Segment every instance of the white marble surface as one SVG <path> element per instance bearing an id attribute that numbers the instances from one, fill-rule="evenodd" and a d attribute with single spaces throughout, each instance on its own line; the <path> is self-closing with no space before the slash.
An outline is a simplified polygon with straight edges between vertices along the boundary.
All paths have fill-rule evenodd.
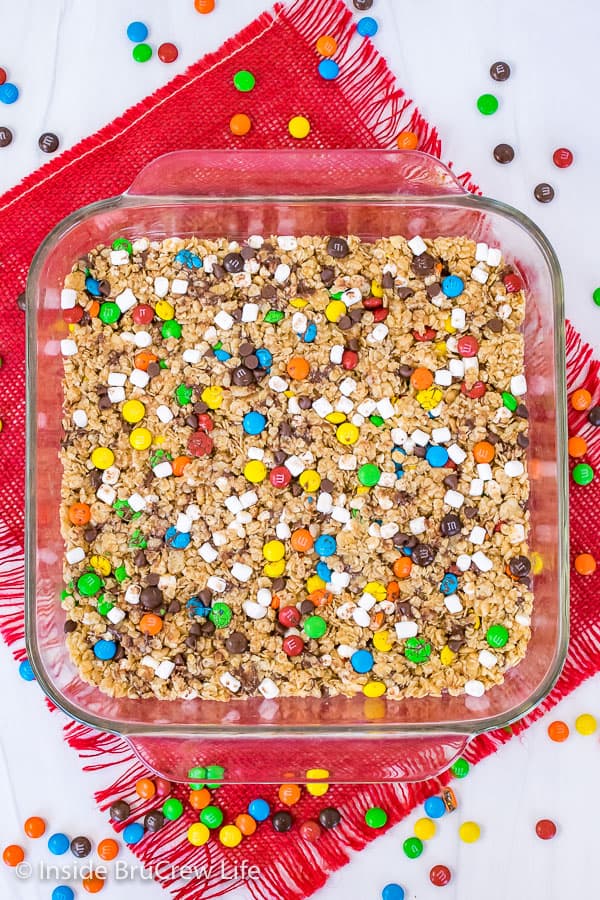
<path id="1" fill-rule="evenodd" d="M 478 0 L 427 0 L 375 0 L 372 12 L 381 25 L 374 42 L 387 57 L 410 97 L 416 96 L 425 115 L 439 126 L 448 156 L 459 170 L 472 168 L 486 194 L 516 205 L 532 216 L 547 233 L 558 252 L 565 274 L 567 313 L 588 339 L 600 346 L 600 311 L 592 303 L 591 292 L 600 282 L 600 220 L 598 216 L 600 185 L 596 170 L 599 139 L 595 61 L 600 12 L 579 0 L 566 7 L 557 0 Z M 454 870 L 454 881 L 442 894 L 452 900 L 502 900 L 510 898 L 595 900 L 599 895 L 594 860 L 600 792 L 598 738 L 574 735 L 563 745 L 552 744 L 545 735 L 546 718 L 457 785 L 461 810 L 442 821 L 439 833 L 419 861 L 406 861 L 400 848 L 415 815 L 359 854 L 318 893 L 319 900 L 377 898 L 384 883 L 397 880 L 411 900 L 428 900 L 440 894 L 428 881 L 429 866 L 443 862 Z M 0 0 L 0 63 L 21 89 L 21 99 L 12 106 L 0 106 L 0 123 L 15 131 L 13 146 L 0 150 L 0 189 L 6 189 L 46 160 L 36 144 L 40 132 L 56 131 L 64 148 L 98 128 L 221 42 L 270 5 L 266 0 L 217 0 L 217 11 L 208 17 L 195 14 L 191 0 L 101 0 L 21 0 L 17 3 Z M 96 841 L 110 832 L 91 799 L 94 788 L 106 782 L 106 776 L 83 775 L 74 753 L 61 742 L 59 715 L 48 715 L 37 687 L 19 680 L 7 650 L 0 647 L 3 728 L 0 737 L 0 843 L 18 842 L 23 820 L 34 812 L 46 816 L 53 830 L 90 834 Z M 134 18 L 150 23 L 152 44 L 172 39 L 181 49 L 178 63 L 167 67 L 155 59 L 145 65 L 134 65 L 123 29 Z M 17 881 L 12 872 L 0 867 L 0 895 L 10 900 L 48 899 L 55 882 Z M 556 714 L 571 723 L 581 711 L 600 713 L 597 676 L 560 705 Z M 109 885 L 102 896 L 132 900 L 164 896 L 160 888 L 141 879 Z M 457 842 L 458 823 L 469 818 L 482 823 L 483 835 L 479 844 L 468 846 Z M 534 837 L 533 824 L 545 815 L 559 822 L 559 836 L 549 845 Z M 495 117 L 483 118 L 474 107 L 478 94 L 496 90 L 502 105 Z M 502 140 L 513 144 L 518 154 L 513 164 L 502 168 L 491 159 L 491 148 Z M 498 86 L 487 76 L 490 63 L 503 58 L 513 67 L 513 78 Z M 548 180 L 558 192 L 553 203 L 542 207 L 531 196 L 535 183 Z M 570 170 L 559 171 L 551 162 L 552 150 L 567 145 L 577 158 Z M 33 847 L 30 860 L 42 859 L 44 847 Z"/>

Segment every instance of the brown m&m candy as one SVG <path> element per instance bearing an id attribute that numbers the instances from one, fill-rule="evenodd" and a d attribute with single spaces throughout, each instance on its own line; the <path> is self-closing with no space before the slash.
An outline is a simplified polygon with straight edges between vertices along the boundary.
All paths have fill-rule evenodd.
<path id="1" fill-rule="evenodd" d="M 13 133 L 8 127 L 4 126 L 0 126 L 0 147 L 5 147 L 10 145 L 13 139 Z"/>
<path id="2" fill-rule="evenodd" d="M 508 80 L 511 74 L 510 66 L 506 62 L 500 61 L 496 61 L 490 68 L 490 74 L 493 79 L 500 82 Z"/>
<path id="3" fill-rule="evenodd" d="M 411 558 L 414 564 L 423 567 L 430 565 L 434 562 L 436 556 L 436 552 L 435 548 L 428 544 L 422 543 L 418 543 L 414 548 L 412 552 Z"/>
<path id="4" fill-rule="evenodd" d="M 131 809 L 129 803 L 123 800 L 119 800 L 112 804 L 109 811 L 110 817 L 112 819 L 119 822 L 124 821 L 131 815 Z"/>
<path id="5" fill-rule="evenodd" d="M 248 640 L 242 632 L 234 632 L 226 638 L 225 646 L 228 652 L 233 655 L 243 654 L 248 648 Z"/>
<path id="6" fill-rule="evenodd" d="M 514 159 L 515 153 L 513 147 L 506 143 L 500 143 L 494 148 L 493 153 L 494 158 L 498 163 L 503 164 L 509 163 Z"/>
<path id="7" fill-rule="evenodd" d="M 73 855 L 77 858 L 85 858 L 91 853 L 92 847 L 90 840 L 84 836 L 77 836 L 71 841 L 70 848 Z"/>
<path id="8" fill-rule="evenodd" d="M 534 190 L 534 197 L 538 202 L 545 203 L 552 201 L 555 195 L 555 191 L 551 185 L 547 183 L 539 183 Z"/>
<path id="9" fill-rule="evenodd" d="M 162 812 L 155 808 L 147 813 L 144 818 L 144 827 L 147 832 L 153 833 L 159 831 L 163 826 L 165 822 L 165 818 Z"/>
<path id="10" fill-rule="evenodd" d="M 327 245 L 327 253 L 334 258 L 343 258 L 349 254 L 349 247 L 347 242 L 344 238 L 338 237 L 331 237 Z"/>
<path id="11" fill-rule="evenodd" d="M 341 822 L 341 814 L 335 807 L 327 807 L 320 811 L 319 816 L 319 822 L 323 828 L 328 829 L 335 828 Z"/>
<path id="12" fill-rule="evenodd" d="M 273 829 L 278 832 L 283 833 L 288 831 L 292 828 L 293 822 L 293 817 L 288 811 L 279 811 L 273 815 L 272 819 Z"/>
<path id="13" fill-rule="evenodd" d="M 46 153 L 53 153 L 59 148 L 59 140 L 56 134 L 52 133 L 43 133 L 38 140 L 38 144 L 41 150 Z"/>
<path id="14" fill-rule="evenodd" d="M 223 266 L 228 273 L 233 274 L 241 272 L 244 267 L 244 259 L 240 253 L 227 253 L 223 260 Z"/>

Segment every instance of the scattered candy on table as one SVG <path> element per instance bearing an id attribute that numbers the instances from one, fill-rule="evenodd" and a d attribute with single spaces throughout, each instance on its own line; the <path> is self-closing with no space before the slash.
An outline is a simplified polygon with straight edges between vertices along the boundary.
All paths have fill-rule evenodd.
<path id="1" fill-rule="evenodd" d="M 28 659 L 24 659 L 19 665 L 19 674 L 22 679 L 26 681 L 35 681 L 35 676 L 32 667 Z"/>
<path id="2" fill-rule="evenodd" d="M 441 887 L 446 886 L 451 880 L 451 873 L 449 868 L 444 865 L 436 865 L 431 868 L 429 875 L 431 883 L 436 886 Z"/>
<path id="3" fill-rule="evenodd" d="M 593 735 L 597 728 L 597 720 L 592 714 L 581 714 L 576 719 L 575 724 L 575 728 L 578 733 L 585 736 Z"/>
<path id="4" fill-rule="evenodd" d="M 459 828 L 459 836 L 462 841 L 466 843 L 473 843 L 480 839 L 481 831 L 480 827 L 476 822 L 468 821 L 461 824 Z"/>
<path id="5" fill-rule="evenodd" d="M 535 831 L 538 837 L 543 840 L 550 840 L 556 835 L 557 829 L 556 825 L 551 819 L 539 819 L 535 826 Z"/>

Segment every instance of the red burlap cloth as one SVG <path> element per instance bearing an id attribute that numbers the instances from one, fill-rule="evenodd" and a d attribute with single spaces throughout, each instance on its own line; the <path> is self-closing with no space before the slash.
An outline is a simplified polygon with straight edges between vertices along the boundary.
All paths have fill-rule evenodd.
<path id="1" fill-rule="evenodd" d="M 353 15 L 340 0 L 299 0 L 266 13 L 223 46 L 106 127 L 45 165 L 0 199 L 0 351 L 2 355 L 0 415 L 5 426 L 0 437 L 0 628 L 18 660 L 24 656 L 23 627 L 24 344 L 24 316 L 16 307 L 16 298 L 24 289 L 28 266 L 38 245 L 56 223 L 79 206 L 123 192 L 146 162 L 170 150 L 206 148 L 284 148 L 395 147 L 395 136 L 403 129 L 418 133 L 420 149 L 441 156 L 441 140 L 402 91 L 368 39 L 355 44 Z M 297 828 L 286 835 L 275 834 L 268 822 L 234 851 L 226 851 L 214 840 L 202 848 L 193 848 L 184 835 L 195 816 L 189 808 L 182 818 L 135 846 L 134 851 L 144 863 L 207 866 L 201 878 L 187 883 L 172 878 L 167 868 L 157 873 L 159 881 L 181 900 L 223 895 L 244 882 L 252 897 L 301 900 L 323 885 L 330 873 L 348 861 L 350 849 L 360 849 L 375 836 L 363 823 L 365 808 L 378 804 L 388 810 L 390 826 L 440 786 L 438 782 L 406 786 L 332 787 L 325 800 L 342 811 L 342 825 L 312 846 L 299 839 Z M 571 648 L 566 667 L 553 693 L 535 712 L 510 729 L 480 737 L 472 743 L 466 755 L 473 763 L 496 750 L 600 667 L 600 607 L 595 601 L 600 583 L 599 573 L 586 579 L 574 575 L 572 583 Z M 138 819 L 152 804 L 138 800 L 133 789 L 143 770 L 124 741 L 69 721 L 64 728 L 65 738 L 78 753 L 85 768 L 106 768 L 106 789 L 96 795 L 103 811 L 117 797 L 128 797 L 134 804 L 132 818 Z M 573 553 L 588 551 L 600 556 L 596 515 L 600 490 L 599 479 L 586 488 L 573 486 L 571 498 L 571 537 Z M 567 328 L 568 388 L 587 387 L 599 402 L 598 364 L 572 328 Z M 336 37 L 342 75 L 333 82 L 324 82 L 317 74 L 316 38 L 323 33 Z M 245 808 L 256 789 L 235 787 L 220 788 L 215 797 L 229 821 Z M 588 438 L 590 463 L 600 463 L 600 435 L 586 423 L 585 414 L 570 412 L 570 430 Z M 287 123 L 294 114 L 306 115 L 313 127 L 307 140 L 298 143 L 288 134 Z M 232 75 L 243 67 L 257 75 L 257 89 L 242 96 L 232 86 Z M 242 110 L 252 116 L 253 128 L 243 139 L 232 136 L 228 126 L 230 116 Z M 314 816 L 324 804 L 322 799 L 306 797 L 293 811 L 299 820 Z M 241 862 L 261 868 L 259 878 L 248 878 Z M 260 794 L 274 803 L 275 789 L 263 788 Z M 472 190 L 469 172 L 461 180 Z"/>

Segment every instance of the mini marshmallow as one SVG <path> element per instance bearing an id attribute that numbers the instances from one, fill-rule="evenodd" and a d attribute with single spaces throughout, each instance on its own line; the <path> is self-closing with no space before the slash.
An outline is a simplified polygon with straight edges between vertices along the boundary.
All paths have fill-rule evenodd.
<path id="1" fill-rule="evenodd" d="M 369 398 L 360 404 L 357 408 L 357 412 L 361 415 L 365 417 L 369 417 L 375 410 L 377 405 L 375 401 Z"/>
<path id="2" fill-rule="evenodd" d="M 512 478 L 521 476 L 524 472 L 524 467 L 523 463 L 519 460 L 508 460 L 504 465 L 504 471 L 507 476 Z"/>
<path id="3" fill-rule="evenodd" d="M 343 345 L 332 345 L 330 352 L 330 362 L 337 365 L 341 364 L 344 351 Z"/>
<path id="4" fill-rule="evenodd" d="M 104 484 L 115 485 L 119 481 L 120 475 L 120 469 L 116 466 L 113 465 L 103 471 L 102 476 L 102 481 Z"/>
<path id="5" fill-rule="evenodd" d="M 276 526 L 276 537 L 281 540 L 285 540 L 291 538 L 291 530 L 288 524 L 284 522 L 279 522 Z"/>
<path id="6" fill-rule="evenodd" d="M 353 410 L 354 406 L 353 402 L 351 401 L 349 397 L 343 396 L 336 402 L 336 411 L 340 411 L 347 415 Z"/>
<path id="7" fill-rule="evenodd" d="M 258 503 L 258 497 L 257 493 L 253 490 L 248 490 L 240 495 L 239 500 L 243 509 L 245 510 L 249 508 Z"/>
<path id="8" fill-rule="evenodd" d="M 475 553 L 471 556 L 472 561 L 477 567 L 480 571 L 485 572 L 489 572 L 493 567 L 493 562 L 480 550 Z"/>
<path id="9" fill-rule="evenodd" d="M 306 467 L 304 463 L 300 457 L 296 455 L 291 455 L 285 460 L 284 465 L 290 472 L 293 477 L 297 477 L 304 471 Z"/>
<path id="10" fill-rule="evenodd" d="M 107 395 L 111 403 L 119 403 L 124 401 L 126 396 L 124 388 L 119 386 L 117 387 L 113 386 L 108 388 Z"/>
<path id="11" fill-rule="evenodd" d="M 212 591 L 216 593 L 224 593 L 227 587 L 227 583 L 222 577 L 214 576 L 210 576 L 207 580 L 206 586 Z"/>
<path id="12" fill-rule="evenodd" d="M 127 375 L 123 373 L 114 372 L 110 372 L 107 379 L 107 384 L 110 386 L 124 386 L 126 383 Z"/>
<path id="13" fill-rule="evenodd" d="M 295 312 L 292 317 L 292 328 L 296 334 L 303 334 L 306 330 L 308 324 L 308 320 L 305 314 L 301 312 Z"/>
<path id="14" fill-rule="evenodd" d="M 162 660 L 155 670 L 155 676 L 160 679 L 164 680 L 168 679 L 171 675 L 175 668 L 175 663 L 170 660 Z"/>
<path id="15" fill-rule="evenodd" d="M 434 380 L 436 384 L 445 387 L 452 385 L 452 375 L 448 369 L 439 369 L 435 371 Z"/>
<path id="16" fill-rule="evenodd" d="M 256 620 L 264 618 L 268 612 L 268 604 L 266 605 L 251 601 L 245 601 L 242 605 L 243 610 L 249 618 Z"/>
<path id="17" fill-rule="evenodd" d="M 455 490 L 449 489 L 445 494 L 444 499 L 444 503 L 445 503 L 453 508 L 460 509 L 464 502 L 465 498 L 463 494 Z"/>
<path id="18" fill-rule="evenodd" d="M 444 603 L 448 611 L 452 614 L 458 614 L 463 610 L 463 606 L 457 594 L 451 594 L 444 597 Z"/>
<path id="19" fill-rule="evenodd" d="M 152 343 L 152 338 L 150 334 L 146 331 L 142 331 L 136 332 L 134 336 L 134 342 L 138 348 L 144 348 L 149 347 Z"/>
<path id="20" fill-rule="evenodd" d="M 298 415 L 302 413 L 301 407 L 300 407 L 296 397 L 289 397 L 288 400 L 287 410 L 289 415 L 292 416 Z"/>
<path id="21" fill-rule="evenodd" d="M 479 362 L 477 356 L 473 357 L 466 357 L 463 359 L 463 363 L 465 375 L 469 372 L 476 374 L 478 374 L 479 370 Z"/>
<path id="22" fill-rule="evenodd" d="M 73 413 L 73 423 L 76 427 L 81 428 L 85 428 L 88 423 L 88 417 L 86 413 L 83 409 L 76 409 Z"/>
<path id="23" fill-rule="evenodd" d="M 381 343 L 387 336 L 389 332 L 388 326 L 381 322 L 376 325 L 371 333 L 367 335 L 367 343 Z"/>
<path id="24" fill-rule="evenodd" d="M 325 492 L 321 492 L 317 499 L 316 507 L 317 511 L 325 514 L 329 514 L 333 507 L 332 494 Z"/>
<path id="25" fill-rule="evenodd" d="M 515 621 L 519 624 L 524 627 L 529 627 L 531 624 L 531 616 L 524 614 L 520 613 L 515 615 Z"/>
<path id="26" fill-rule="evenodd" d="M 77 354 L 78 350 L 77 344 L 74 340 L 70 339 L 62 339 L 60 342 L 61 354 L 66 357 L 71 356 Z"/>
<path id="27" fill-rule="evenodd" d="M 340 391 L 343 395 L 347 397 L 351 395 L 355 390 L 357 386 L 357 382 L 351 377 L 346 377 L 340 382 L 339 387 Z"/>
<path id="28" fill-rule="evenodd" d="M 452 308 L 451 317 L 451 324 L 455 329 L 460 330 L 464 329 L 466 324 L 466 314 L 465 310 L 459 307 Z"/>
<path id="29" fill-rule="evenodd" d="M 324 397 L 320 397 L 312 403 L 312 408 L 319 417 L 324 418 L 332 412 L 333 412 L 333 407 L 329 401 Z"/>
<path id="30" fill-rule="evenodd" d="M 237 693 L 241 687 L 241 682 L 229 672 L 224 672 L 219 678 L 221 685 L 233 693 Z"/>
<path id="31" fill-rule="evenodd" d="M 125 617 L 125 611 L 114 605 L 107 614 L 107 619 L 113 624 L 119 624 Z"/>
<path id="32" fill-rule="evenodd" d="M 188 281 L 185 279 L 174 278 L 171 284 L 171 290 L 173 294 L 180 295 L 186 295 L 188 288 Z"/>
<path id="33" fill-rule="evenodd" d="M 363 423 L 364 425 L 365 418 L 361 415 L 357 413 L 354 413 L 351 419 L 350 422 L 358 427 L 362 426 Z"/>
<path id="34" fill-rule="evenodd" d="M 171 476 L 173 473 L 172 464 L 167 460 L 159 463 L 153 467 L 153 473 L 156 478 L 163 478 Z"/>
<path id="35" fill-rule="evenodd" d="M 377 410 L 379 414 L 382 418 L 386 419 L 390 418 L 395 415 L 394 406 L 389 398 L 384 398 L 377 402 Z"/>
<path id="36" fill-rule="evenodd" d="M 471 564 L 471 557 L 466 554 L 460 554 L 457 558 L 455 563 L 457 567 L 462 572 L 466 572 L 470 568 Z"/>
<path id="37" fill-rule="evenodd" d="M 129 497 L 128 501 L 130 508 L 134 510 L 134 512 L 138 512 L 142 510 L 146 507 L 146 500 L 139 493 L 135 492 Z"/>
<path id="38" fill-rule="evenodd" d="M 140 369 L 134 368 L 129 376 L 129 380 L 131 384 L 142 389 L 146 387 L 150 380 L 150 377 L 146 371 Z"/>
<path id="39" fill-rule="evenodd" d="M 445 427 L 435 428 L 432 431 L 432 440 L 437 444 L 442 444 L 446 443 L 451 440 L 451 433 L 448 427 L 444 426 Z"/>
<path id="40" fill-rule="evenodd" d="M 338 457 L 338 466 L 341 470 L 346 471 L 354 471 L 357 467 L 357 459 L 354 455 L 350 454 L 346 454 Z"/>
<path id="41" fill-rule="evenodd" d="M 478 496 L 482 496 L 483 492 L 484 484 L 483 480 L 479 478 L 475 478 L 471 480 L 469 490 L 469 495 L 474 497 Z"/>
<path id="42" fill-rule="evenodd" d="M 418 535 L 424 533 L 426 529 L 425 517 L 422 516 L 417 518 L 410 520 L 409 525 L 410 530 L 413 535 Z"/>
<path id="43" fill-rule="evenodd" d="M 148 240 L 145 238 L 140 238 L 133 241 L 132 248 L 135 253 L 140 253 L 148 249 L 150 245 Z"/>
<path id="44" fill-rule="evenodd" d="M 416 430 L 412 432 L 411 437 L 412 440 L 417 446 L 424 447 L 427 445 L 430 439 L 429 435 L 420 429 L 416 429 Z"/>
<path id="45" fill-rule="evenodd" d="M 297 248 L 298 244 L 296 237 L 292 236 L 278 236 L 277 239 L 278 246 L 281 250 L 286 251 L 292 251 Z"/>
<path id="46" fill-rule="evenodd" d="M 480 651 L 478 658 L 480 665 L 486 668 L 491 668 L 496 665 L 498 661 L 496 656 L 490 651 L 486 649 Z"/>
<path id="47" fill-rule="evenodd" d="M 350 659 L 352 655 L 356 652 L 356 648 L 352 646 L 345 644 L 340 644 L 336 649 L 339 656 L 344 659 Z"/>
<path id="48" fill-rule="evenodd" d="M 257 689 L 262 696 L 267 700 L 272 699 L 279 695 L 280 692 L 278 687 L 274 681 L 270 677 L 265 677 L 258 685 Z"/>
<path id="49" fill-rule="evenodd" d="M 231 276 L 233 284 L 236 288 L 246 288 L 250 286 L 251 282 L 251 273 L 246 269 L 254 268 L 256 265 L 256 261 L 250 260 L 245 263 L 245 270 L 240 272 L 233 273 Z"/>
<path id="50" fill-rule="evenodd" d="M 489 273 L 482 266 L 478 265 L 471 270 L 471 278 L 477 282 L 481 284 L 485 284 L 489 277 Z"/>
<path id="51" fill-rule="evenodd" d="M 348 308 L 355 304 L 362 301 L 362 294 L 360 288 L 350 288 L 342 293 L 341 299 Z"/>
<path id="52" fill-rule="evenodd" d="M 497 267 L 500 263 L 502 258 L 502 254 L 500 248 L 489 248 L 487 255 L 487 257 L 485 261 L 489 267 Z"/>
<path id="53" fill-rule="evenodd" d="M 183 361 L 189 364 L 195 365 L 201 361 L 202 357 L 200 350 L 193 348 L 189 348 L 183 352 L 182 357 Z"/>
<path id="54" fill-rule="evenodd" d="M 403 621 L 401 622 L 396 622 L 394 626 L 397 638 L 400 640 L 416 637 L 418 633 L 418 624 L 414 621 Z"/>
<path id="55" fill-rule="evenodd" d="M 213 267 L 218 261 L 216 254 L 207 254 L 203 259 L 203 266 L 205 273 L 209 274 L 213 274 Z"/>
<path id="56" fill-rule="evenodd" d="M 280 263 L 276 268 L 273 276 L 274 280 L 281 284 L 286 282 L 290 275 L 291 271 L 290 266 L 284 263 Z"/>
<path id="57" fill-rule="evenodd" d="M 487 244 L 488 243 L 480 242 L 476 244 L 475 260 L 478 262 L 486 262 L 488 256 L 489 248 Z"/>
<path id="58" fill-rule="evenodd" d="M 137 304 L 137 299 L 130 288 L 127 288 L 115 298 L 115 302 L 123 314 L 126 312 Z"/>
<path id="59" fill-rule="evenodd" d="M 382 488 L 390 488 L 394 487 L 397 480 L 396 472 L 382 472 L 379 481 L 378 486 Z M 383 501 L 380 501 L 380 507 L 383 503 Z"/>
<path id="60" fill-rule="evenodd" d="M 459 378 L 463 377 L 464 373 L 464 363 L 462 359 L 449 359 L 448 367 L 453 377 Z"/>
<path id="61" fill-rule="evenodd" d="M 177 518 L 175 527 L 177 532 L 189 534 L 191 531 L 192 526 L 192 522 L 189 518 L 185 513 L 179 513 Z"/>
<path id="62" fill-rule="evenodd" d="M 260 235 L 250 235 L 247 240 L 247 244 L 253 249 L 260 249 L 264 242 L 264 238 Z"/>
<path id="63" fill-rule="evenodd" d="M 362 627 L 368 627 L 370 623 L 370 617 L 368 611 L 361 607 L 357 606 L 352 613 L 352 618 L 356 624 Z"/>
<path id="64" fill-rule="evenodd" d="M 80 547 L 75 547 L 66 552 L 65 557 L 67 561 L 70 565 L 74 565 L 82 561 L 85 557 L 85 550 Z"/>
<path id="65" fill-rule="evenodd" d="M 279 376 L 272 376 L 269 380 L 268 384 L 270 389 L 277 393 L 282 393 L 288 390 L 289 385 L 284 379 Z"/>
<path id="66" fill-rule="evenodd" d="M 390 435 L 395 446 L 402 446 L 406 441 L 408 436 L 406 432 L 401 428 L 397 427 L 392 429 L 391 430 Z"/>
<path id="67" fill-rule="evenodd" d="M 98 489 L 96 493 L 96 497 L 102 502 L 110 506 L 112 506 L 115 501 L 116 497 L 116 492 L 113 487 L 105 484 L 102 484 Z"/>
<path id="68" fill-rule="evenodd" d="M 370 611 L 377 602 L 375 597 L 368 592 L 364 592 L 358 601 L 358 606 L 363 609 Z"/>
<path id="69" fill-rule="evenodd" d="M 394 537 L 398 533 L 400 529 L 398 523 L 386 523 L 380 527 L 380 534 L 381 538 L 386 540 Z"/>
<path id="70" fill-rule="evenodd" d="M 469 536 L 470 542 L 476 545 L 480 545 L 486 540 L 487 536 L 487 532 L 483 527 L 479 526 L 474 526 Z"/>
<path id="71" fill-rule="evenodd" d="M 478 463 L 476 467 L 479 479 L 485 482 L 492 479 L 492 473 L 491 466 L 487 463 Z"/>
<path id="72" fill-rule="evenodd" d="M 154 280 L 154 291 L 155 295 L 161 298 L 165 297 L 169 290 L 169 282 L 167 278 L 163 276 L 157 276 Z"/>
<path id="73" fill-rule="evenodd" d="M 231 573 L 233 577 L 237 580 L 241 582 L 247 582 L 250 578 L 252 574 L 252 567 L 248 565 L 239 562 L 235 562 L 231 569 Z"/>
<path id="74" fill-rule="evenodd" d="M 349 585 L 350 581 L 350 573 L 346 572 L 341 572 L 333 571 L 330 578 L 331 584 L 336 588 L 345 588 Z"/>
<path id="75" fill-rule="evenodd" d="M 511 377 L 510 384 L 510 389 L 511 393 L 515 396 L 521 396 L 525 394 L 527 390 L 527 385 L 525 376 L 521 374 Z"/>
<path id="76" fill-rule="evenodd" d="M 351 516 L 349 511 L 343 507 L 334 506 L 332 509 L 331 516 L 334 520 L 339 522 L 345 524 L 350 521 Z"/>
<path id="77" fill-rule="evenodd" d="M 464 688 L 465 694 L 476 698 L 482 697 L 485 691 L 485 688 L 482 682 L 476 679 L 473 679 L 466 682 Z"/>
<path id="78" fill-rule="evenodd" d="M 131 584 L 126 590 L 124 599 L 128 603 L 134 605 L 139 603 L 142 587 L 138 584 Z"/>
<path id="79" fill-rule="evenodd" d="M 70 309 L 75 307 L 77 300 L 77 292 L 72 289 L 65 288 L 61 290 L 60 304 L 60 308 L 64 310 L 65 309 Z"/>
<path id="80" fill-rule="evenodd" d="M 123 249 L 124 250 L 111 250 L 109 254 L 109 261 L 111 266 L 119 266 L 128 264 L 130 260 L 129 254 L 127 250 Z"/>
<path id="81" fill-rule="evenodd" d="M 245 303 L 242 309 L 242 315 L 241 319 L 242 323 L 249 323 L 254 322 L 258 319 L 259 307 L 257 303 Z"/>
<path id="82" fill-rule="evenodd" d="M 258 604 L 264 608 L 268 608 L 272 601 L 272 593 L 270 589 L 266 588 L 259 588 L 257 592 L 256 601 Z"/>
<path id="83" fill-rule="evenodd" d="M 460 446 L 453 442 L 447 449 L 448 454 L 451 460 L 458 465 L 462 463 L 466 458 L 467 454 Z"/>
<path id="84" fill-rule="evenodd" d="M 225 499 L 224 504 L 230 513 L 235 516 L 242 511 L 242 507 L 241 503 L 239 499 L 236 495 L 231 495 Z"/>
<path id="85" fill-rule="evenodd" d="M 420 235 L 416 235 L 411 239 L 407 241 L 408 246 L 413 254 L 415 256 L 419 256 L 424 253 L 427 249 L 427 245 Z"/>
<path id="86" fill-rule="evenodd" d="M 228 539 L 224 532 L 215 531 L 211 533 L 211 539 L 215 547 L 225 546 L 228 543 Z"/>
<path id="87" fill-rule="evenodd" d="M 223 330 L 230 330 L 234 323 L 234 319 L 224 310 L 220 310 L 215 316 L 213 321 L 214 321 L 215 326 Z"/>
<path id="88" fill-rule="evenodd" d="M 155 672 L 158 667 L 159 662 L 149 655 L 145 655 L 140 661 L 140 665 L 151 669 Z"/>

